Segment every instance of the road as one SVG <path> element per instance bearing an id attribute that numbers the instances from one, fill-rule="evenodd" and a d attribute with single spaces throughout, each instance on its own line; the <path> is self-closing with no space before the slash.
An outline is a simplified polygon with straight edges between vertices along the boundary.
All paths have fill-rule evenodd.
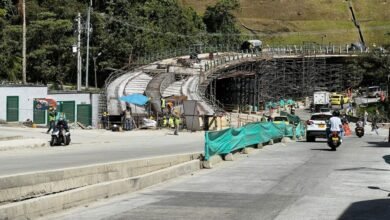
<path id="1" fill-rule="evenodd" d="M 267 146 L 255 153 L 232 162 L 225 162 L 210 170 L 203 170 L 135 193 L 97 202 L 84 207 L 77 208 L 52 216 L 44 219 L 186 219 L 269 219 L 286 220 L 297 219 L 301 220 L 312 219 L 390 219 L 390 200 L 388 196 L 390 188 L 390 144 L 384 141 L 387 131 L 382 131 L 380 136 L 369 133 L 361 139 L 354 136 L 345 138 L 343 145 L 335 152 L 329 150 L 325 142 L 308 143 L 304 142 L 297 142 Z"/>
<path id="2" fill-rule="evenodd" d="M 114 132 L 102 130 L 71 130 L 72 144 L 66 147 L 49 147 L 30 149 L 24 149 L 8 151 L 0 151 L 0 176 L 29 172 L 57 169 L 123 160 L 135 159 L 158 156 L 197 152 L 202 152 L 204 148 L 204 132 L 198 132 L 194 133 L 186 132 L 181 132 L 178 136 L 172 135 L 174 131 L 168 130 L 142 130 L 127 132 Z M 39 138 L 50 140 L 50 135 L 45 134 L 46 129 L 16 128 L 0 127 L 0 134 L 3 136 L 19 136 Z"/>

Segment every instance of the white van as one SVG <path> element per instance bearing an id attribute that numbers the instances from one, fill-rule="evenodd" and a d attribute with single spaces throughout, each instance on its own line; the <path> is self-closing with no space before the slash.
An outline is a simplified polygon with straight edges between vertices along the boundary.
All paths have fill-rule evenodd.
<path id="1" fill-rule="evenodd" d="M 370 86 L 372 87 L 368 87 L 367 90 L 367 97 L 379 97 L 382 91 L 380 87 L 378 86 Z"/>

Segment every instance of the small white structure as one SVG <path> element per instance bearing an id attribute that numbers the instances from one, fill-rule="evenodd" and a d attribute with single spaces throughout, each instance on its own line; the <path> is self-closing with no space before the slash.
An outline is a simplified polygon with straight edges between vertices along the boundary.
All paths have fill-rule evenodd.
<path id="1" fill-rule="evenodd" d="M 39 98 L 45 98 L 47 95 L 47 86 L 34 86 L 12 85 L 0 85 L 0 120 L 2 120 L 10 122 L 25 121 L 28 119 L 33 120 L 34 114 L 33 107 L 34 109 L 34 99 Z"/>
<path id="2" fill-rule="evenodd" d="M 67 120 L 71 122 L 80 122 L 87 126 L 90 125 L 97 128 L 99 120 L 98 115 L 100 94 L 87 92 L 65 91 L 48 91 L 47 86 L 4 85 L 0 85 L 0 119 L 9 122 L 22 122 L 28 120 L 28 119 L 33 121 L 37 124 L 47 124 L 47 111 L 38 110 L 34 109 L 34 99 L 51 98 L 57 101 L 57 110 L 66 113 Z"/>

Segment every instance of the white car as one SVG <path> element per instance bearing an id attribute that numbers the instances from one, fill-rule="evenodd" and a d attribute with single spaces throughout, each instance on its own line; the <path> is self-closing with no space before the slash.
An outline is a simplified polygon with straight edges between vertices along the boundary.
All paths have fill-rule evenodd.
<path id="1" fill-rule="evenodd" d="M 307 121 L 306 138 L 307 142 L 314 142 L 316 137 L 321 138 L 326 138 L 326 135 L 327 123 L 332 116 L 333 115 L 329 112 L 325 112 L 321 113 L 316 113 L 311 116 L 310 120 Z"/>

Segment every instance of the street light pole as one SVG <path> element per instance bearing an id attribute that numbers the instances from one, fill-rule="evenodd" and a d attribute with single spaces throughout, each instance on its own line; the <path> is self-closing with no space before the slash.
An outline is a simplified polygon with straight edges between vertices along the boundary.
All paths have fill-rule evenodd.
<path id="1" fill-rule="evenodd" d="M 23 84 L 25 84 L 27 83 L 26 76 L 26 13 L 25 9 L 26 3 L 25 5 L 25 0 L 23 0 L 22 5 L 23 21 L 23 25 L 22 29 L 23 29 L 22 39 L 23 43 L 22 48 L 22 80 Z"/>
<path id="2" fill-rule="evenodd" d="M 77 20 L 77 26 L 78 24 L 77 31 L 78 36 L 77 41 L 77 91 L 81 91 L 82 80 L 81 71 L 82 66 L 81 57 L 81 50 L 80 52 L 81 46 L 81 17 L 80 13 L 78 13 Z"/>

